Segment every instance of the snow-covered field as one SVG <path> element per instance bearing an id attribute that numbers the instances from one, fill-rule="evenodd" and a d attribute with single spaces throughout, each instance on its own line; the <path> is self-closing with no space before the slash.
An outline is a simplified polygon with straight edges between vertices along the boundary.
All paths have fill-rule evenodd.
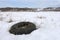
<path id="1" fill-rule="evenodd" d="M 60 40 L 60 12 L 0 12 L 0 40 Z M 27 21 L 35 23 L 38 29 L 34 31 L 30 34 L 26 35 L 25 34 L 21 35 L 14 35 L 9 33 L 9 31 L 10 27 L 16 23 L 21 22 L 23 21 Z M 12 20 L 12 22 L 8 22 L 11 21 Z"/>

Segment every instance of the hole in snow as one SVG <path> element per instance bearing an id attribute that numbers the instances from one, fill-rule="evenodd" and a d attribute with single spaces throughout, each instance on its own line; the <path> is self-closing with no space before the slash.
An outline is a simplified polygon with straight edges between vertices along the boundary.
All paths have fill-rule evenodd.
<path id="1" fill-rule="evenodd" d="M 28 22 L 20 22 L 16 24 L 15 24 L 10 28 L 9 32 L 12 34 L 18 35 L 25 34 L 29 34 L 33 31 L 36 30 L 36 25 L 34 23 Z"/>

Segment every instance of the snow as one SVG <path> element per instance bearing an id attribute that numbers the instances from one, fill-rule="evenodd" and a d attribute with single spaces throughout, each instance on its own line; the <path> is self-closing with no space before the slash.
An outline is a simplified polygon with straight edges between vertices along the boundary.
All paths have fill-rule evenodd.
<path id="1" fill-rule="evenodd" d="M 60 40 L 60 12 L 0 12 L 0 40 Z M 21 21 L 27 21 L 35 23 L 38 29 L 34 31 L 30 34 L 26 35 L 25 34 L 21 35 L 14 35 L 9 33 L 9 30 L 11 26 L 19 22 L 23 22 Z M 10 22 L 9 24 L 10 19 L 14 22 Z"/>

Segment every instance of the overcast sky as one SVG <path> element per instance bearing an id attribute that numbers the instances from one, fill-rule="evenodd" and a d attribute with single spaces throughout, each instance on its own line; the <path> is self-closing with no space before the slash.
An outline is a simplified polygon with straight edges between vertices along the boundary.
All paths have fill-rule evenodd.
<path id="1" fill-rule="evenodd" d="M 60 0 L 0 0 L 0 7 L 31 7 L 35 8 L 48 7 L 52 7 L 50 6 L 55 7 L 59 7 L 60 5 Z"/>

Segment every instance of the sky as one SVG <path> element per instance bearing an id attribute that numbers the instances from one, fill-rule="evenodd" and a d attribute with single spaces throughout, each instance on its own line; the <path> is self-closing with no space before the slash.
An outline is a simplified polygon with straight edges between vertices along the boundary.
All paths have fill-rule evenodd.
<path id="1" fill-rule="evenodd" d="M 36 8 L 49 7 L 60 7 L 60 0 L 0 0 L 0 7 L 27 7 L 32 8 Z"/>

